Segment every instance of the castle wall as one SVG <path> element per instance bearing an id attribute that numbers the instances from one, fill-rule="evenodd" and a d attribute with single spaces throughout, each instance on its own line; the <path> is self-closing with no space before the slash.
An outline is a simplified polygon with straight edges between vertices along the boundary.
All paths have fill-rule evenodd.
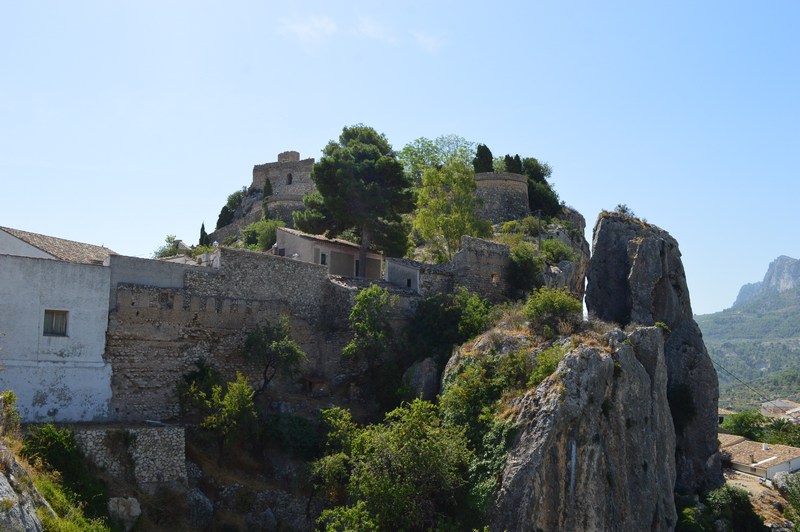
<path id="1" fill-rule="evenodd" d="M 509 287 L 508 282 L 508 274 L 511 261 L 509 249 L 507 245 L 467 236 L 463 236 L 460 245 L 460 249 L 455 255 L 453 261 L 453 275 L 455 283 L 477 293 L 495 304 L 506 299 Z"/>
<path id="2" fill-rule="evenodd" d="M 232 380 L 238 370 L 250 377 L 251 385 L 259 384 L 260 369 L 247 361 L 242 352 L 247 332 L 265 322 L 275 323 L 283 313 L 289 315 L 292 334 L 309 357 L 301 373 L 329 379 L 342 372 L 341 349 L 349 339 L 346 320 L 355 292 L 329 282 L 324 267 L 261 253 L 223 248 L 220 252 L 220 269 L 209 274 L 204 268 L 187 269 L 184 285 L 178 289 L 125 284 L 116 288 L 117 307 L 110 313 L 106 358 L 113 365 L 111 418 L 122 420 L 167 419 L 179 413 L 176 385 L 182 376 L 196 369 L 193 363 L 202 358 L 221 370 L 225 379 Z M 276 378 L 270 385 L 270 389 L 296 391 L 296 380 Z"/>
<path id="3" fill-rule="evenodd" d="M 518 174 L 489 172 L 475 174 L 476 188 L 476 196 L 481 203 L 475 213 L 482 218 L 490 220 L 494 223 L 500 223 L 511 220 L 523 218 L 530 213 L 528 200 L 527 181 L 526 177 Z"/>

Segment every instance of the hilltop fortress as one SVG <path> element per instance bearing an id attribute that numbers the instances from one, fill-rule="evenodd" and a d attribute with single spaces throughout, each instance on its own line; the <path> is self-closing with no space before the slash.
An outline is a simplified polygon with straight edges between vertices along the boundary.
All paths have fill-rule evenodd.
<path id="1" fill-rule="evenodd" d="M 233 222 L 209 234 L 212 241 L 222 242 L 241 233 L 246 226 L 261 219 L 264 206 L 268 211 L 269 217 L 284 221 L 288 227 L 293 227 L 292 212 L 304 208 L 303 199 L 304 195 L 317 191 L 310 174 L 315 161 L 313 158 L 301 159 L 299 152 L 293 151 L 279 153 L 276 162 L 254 165 L 252 175 L 252 181 L 246 192 L 241 205 L 236 211 Z M 504 172 L 486 172 L 475 174 L 476 194 L 479 204 L 476 214 L 482 218 L 498 223 L 522 218 L 530 214 L 527 184 L 527 179 L 523 175 Z"/>

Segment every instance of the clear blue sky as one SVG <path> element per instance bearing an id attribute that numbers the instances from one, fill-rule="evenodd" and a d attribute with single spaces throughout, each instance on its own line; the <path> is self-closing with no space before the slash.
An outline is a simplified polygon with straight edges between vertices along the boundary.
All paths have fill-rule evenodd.
<path id="1" fill-rule="evenodd" d="M 107 246 L 122 254 L 149 256 L 168 233 L 195 244 L 203 221 L 210 232 L 227 195 L 251 182 L 252 165 L 274 161 L 279 152 L 292 149 L 312 158 L 347 125 L 363 123 L 382 131 L 398 150 L 414 138 L 453 133 L 488 145 L 496 156 L 507 153 L 538 157 L 553 166 L 553 182 L 563 201 L 582 212 L 591 228 L 600 210 L 625 203 L 639 215 L 669 231 L 680 243 L 695 312 L 708 313 L 731 306 L 741 284 L 761 280 L 770 261 L 782 254 L 800 258 L 798 231 L 800 108 L 800 2 L 624 2 L 482 2 L 452 1 L 244 2 L 163 1 L 103 2 L 3 2 L 0 10 L 0 225 Z"/>

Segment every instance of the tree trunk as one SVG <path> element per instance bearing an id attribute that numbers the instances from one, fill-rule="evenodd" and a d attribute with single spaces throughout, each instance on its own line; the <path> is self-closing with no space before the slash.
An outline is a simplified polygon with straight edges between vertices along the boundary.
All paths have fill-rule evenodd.
<path id="1" fill-rule="evenodd" d="M 358 269 L 356 273 L 356 277 L 365 277 L 366 270 L 367 252 L 371 243 L 371 229 L 363 225 L 360 247 L 359 248 Z"/>

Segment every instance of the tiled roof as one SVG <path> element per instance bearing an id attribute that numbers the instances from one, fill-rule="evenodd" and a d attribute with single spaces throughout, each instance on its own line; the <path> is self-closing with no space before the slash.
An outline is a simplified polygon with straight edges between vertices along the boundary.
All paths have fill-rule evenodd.
<path id="1" fill-rule="evenodd" d="M 774 457 L 774 459 L 763 464 L 763 467 L 770 468 L 780 463 L 800 457 L 800 448 L 776 444 L 769 444 L 764 450 L 764 444 L 752 441 L 738 435 L 726 434 L 721 433 L 717 435 L 720 442 L 720 450 L 724 451 L 730 454 L 732 462 L 748 465 L 766 460 Z"/>
<path id="2" fill-rule="evenodd" d="M 117 253 L 105 247 L 82 243 L 10 228 L 0 226 L 1 230 L 49 254 L 57 259 L 69 262 L 92 264 L 102 264 L 107 257 Z"/>
<path id="3" fill-rule="evenodd" d="M 277 230 L 308 239 L 329 244 L 333 243 L 356 249 L 360 248 L 359 244 L 336 238 L 328 238 L 323 235 L 316 235 L 303 232 L 299 230 L 285 227 L 279 227 Z M 379 253 L 370 250 L 370 253 L 379 254 Z"/>

